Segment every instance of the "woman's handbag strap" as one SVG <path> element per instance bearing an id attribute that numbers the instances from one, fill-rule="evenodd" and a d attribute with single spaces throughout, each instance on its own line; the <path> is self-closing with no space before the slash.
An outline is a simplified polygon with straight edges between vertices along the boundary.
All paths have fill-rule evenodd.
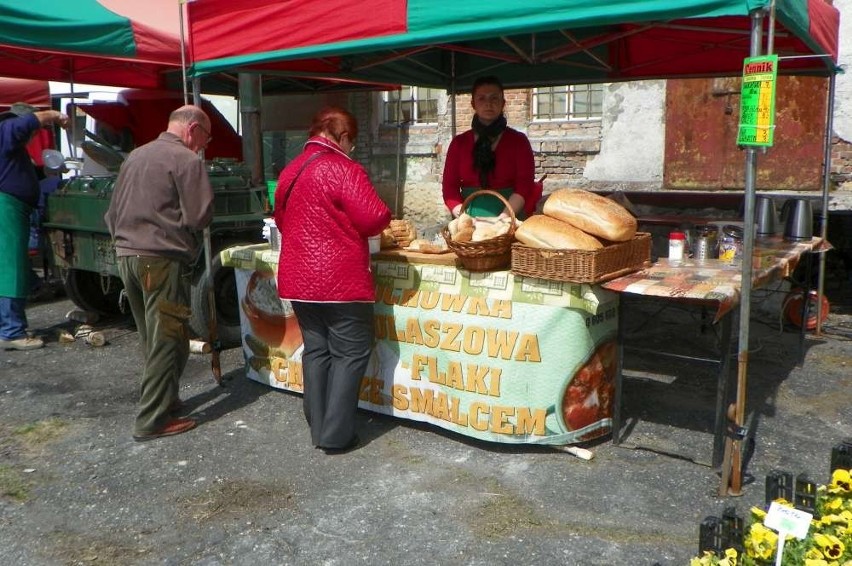
<path id="1" fill-rule="evenodd" d="M 281 203 L 280 207 L 282 211 L 285 209 L 286 205 L 296 181 L 305 169 L 307 165 L 317 158 L 324 154 L 329 152 L 321 151 L 323 152 L 318 152 L 308 158 L 302 165 L 290 183 L 287 189 L 283 199 Z"/>

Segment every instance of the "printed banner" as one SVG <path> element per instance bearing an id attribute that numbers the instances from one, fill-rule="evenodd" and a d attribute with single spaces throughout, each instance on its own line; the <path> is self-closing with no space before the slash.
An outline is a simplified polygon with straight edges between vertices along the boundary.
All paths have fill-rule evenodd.
<path id="1" fill-rule="evenodd" d="M 429 423 L 475 438 L 506 443 L 572 444 L 606 434 L 610 431 L 616 358 L 617 295 L 596 286 L 554 282 L 513 276 L 509 271 L 474 273 L 452 267 L 377 260 L 373 265 L 376 283 L 375 326 L 377 343 L 362 385 L 360 406 L 364 409 Z M 252 269 L 236 269 L 247 371 L 249 378 L 286 390 L 302 392 L 301 335 L 290 305 L 277 297 L 274 266 L 261 258 Z"/>

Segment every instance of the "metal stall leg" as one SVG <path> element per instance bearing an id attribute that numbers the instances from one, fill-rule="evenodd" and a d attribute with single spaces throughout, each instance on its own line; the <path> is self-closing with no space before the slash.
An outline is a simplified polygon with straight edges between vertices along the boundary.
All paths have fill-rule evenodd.
<path id="1" fill-rule="evenodd" d="M 620 295 L 619 299 L 617 323 L 616 358 L 615 385 L 612 421 L 612 441 L 614 445 L 619 445 L 621 441 L 620 437 L 621 427 L 621 415 L 623 395 L 623 381 L 625 322 L 626 318 L 625 313 L 627 302 Z"/>
<path id="2" fill-rule="evenodd" d="M 717 379 L 717 389 L 716 410 L 714 428 L 714 437 L 712 457 L 712 468 L 717 469 L 722 465 L 724 453 L 725 437 L 727 422 L 727 412 L 729 401 L 730 384 L 731 380 L 730 371 L 730 365 L 732 346 L 732 333 L 733 321 L 738 314 L 732 311 L 722 317 L 720 322 L 721 328 L 719 369 Z"/>
<path id="3" fill-rule="evenodd" d="M 801 319 L 798 348 L 799 350 L 799 357 L 798 366 L 800 367 L 804 364 L 805 354 L 805 341 L 808 323 L 810 306 L 810 297 L 813 263 L 812 258 L 813 254 L 810 252 L 805 252 L 805 279 L 802 285 L 802 298 Z M 819 312 L 821 305 L 815 306 Z"/>

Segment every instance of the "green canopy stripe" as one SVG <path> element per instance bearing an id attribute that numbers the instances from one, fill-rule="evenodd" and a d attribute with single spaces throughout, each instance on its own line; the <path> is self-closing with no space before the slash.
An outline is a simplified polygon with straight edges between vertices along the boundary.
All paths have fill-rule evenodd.
<path id="1" fill-rule="evenodd" d="M 137 52 L 133 29 L 130 20 L 114 13 L 97 2 L 77 2 L 70 0 L 19 0 L 20 2 L 3 2 L 0 6 L 0 44 L 46 50 L 89 54 L 131 57 Z"/>

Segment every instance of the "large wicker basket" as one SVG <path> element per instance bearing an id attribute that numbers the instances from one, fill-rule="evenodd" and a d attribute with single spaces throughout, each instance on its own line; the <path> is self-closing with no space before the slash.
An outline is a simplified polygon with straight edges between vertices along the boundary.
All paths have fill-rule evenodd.
<path id="1" fill-rule="evenodd" d="M 448 226 L 443 228 L 442 235 L 446 241 L 449 249 L 454 252 L 466 270 L 473 271 L 489 271 L 505 269 L 511 265 L 512 245 L 516 228 L 516 219 L 511 206 L 507 200 L 497 192 L 489 190 L 478 190 L 468 196 L 462 204 L 461 211 L 464 212 L 471 201 L 475 198 L 482 195 L 491 195 L 501 200 L 509 211 L 511 215 L 511 221 L 508 232 L 499 236 L 486 240 L 475 242 L 453 242 Z"/>
<path id="2" fill-rule="evenodd" d="M 582 250 L 554 250 L 534 248 L 518 243 L 512 244 L 511 263 L 511 270 L 514 274 L 552 280 L 582 283 L 600 283 L 633 272 L 650 265 L 651 249 L 651 234 L 639 232 L 629 241 L 611 244 L 601 249 L 592 251 Z"/>

